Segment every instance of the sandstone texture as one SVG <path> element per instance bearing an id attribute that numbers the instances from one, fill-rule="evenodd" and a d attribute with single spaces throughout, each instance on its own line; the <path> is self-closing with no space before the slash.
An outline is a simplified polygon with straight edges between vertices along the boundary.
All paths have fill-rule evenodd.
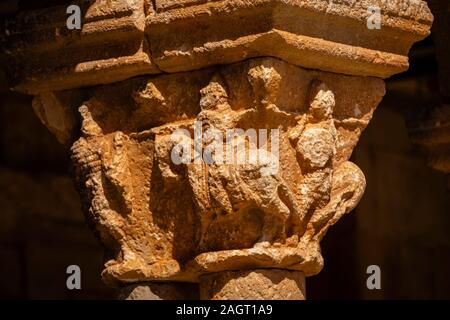
<path id="1" fill-rule="evenodd" d="M 370 120 L 372 113 L 384 94 L 384 84 L 380 79 L 343 76 L 302 69 L 273 58 L 261 58 L 238 64 L 195 72 L 132 80 L 112 86 L 98 87 L 80 108 L 82 137 L 73 144 L 72 151 L 75 173 L 88 215 L 106 246 L 114 250 L 103 275 L 106 281 L 132 282 L 154 280 L 198 281 L 198 274 L 246 268 L 272 267 L 300 270 L 307 275 L 317 274 L 323 266 L 319 243 L 329 226 L 355 207 L 363 193 L 365 182 L 362 172 L 348 160 L 361 132 Z M 234 165 L 202 162 L 175 165 L 171 160 L 171 152 L 178 141 L 173 133 L 180 128 L 193 133 L 196 121 L 201 121 L 204 130 L 213 129 L 225 136 L 226 129 L 279 129 L 279 166 L 272 174 L 263 174 L 273 163 Z M 193 148 L 194 140 L 185 136 L 187 148 Z M 245 143 L 244 153 L 252 146 Z"/>
<path id="2" fill-rule="evenodd" d="M 8 61 L 8 74 L 16 90 L 32 94 L 115 82 L 139 75 L 188 71 L 215 65 L 237 62 L 255 57 L 268 56 L 279 58 L 298 66 L 351 75 L 386 77 L 404 71 L 408 68 L 407 54 L 412 44 L 428 35 L 433 18 L 425 2 L 420 0 L 255 0 L 251 1 L 235 0 L 193 1 L 155 0 L 78 0 L 71 3 L 81 6 L 83 17 L 82 30 L 68 30 L 66 26 L 67 6 L 63 6 L 23 13 L 7 21 L 3 35 L 0 39 L 3 59 Z M 382 15 L 382 28 L 373 30 L 367 28 L 368 9 L 375 6 L 381 9 Z"/>
<path id="3" fill-rule="evenodd" d="M 131 285 L 120 289 L 118 299 L 123 300 L 194 300 L 199 299 L 197 284 L 178 283 L 174 282 L 170 283 L 156 283 L 144 283 L 137 285 Z"/>
<path id="4" fill-rule="evenodd" d="M 305 300 L 305 277 L 303 272 L 272 269 L 259 269 L 250 271 L 230 271 L 202 276 L 200 280 L 200 294 L 202 300 Z"/>

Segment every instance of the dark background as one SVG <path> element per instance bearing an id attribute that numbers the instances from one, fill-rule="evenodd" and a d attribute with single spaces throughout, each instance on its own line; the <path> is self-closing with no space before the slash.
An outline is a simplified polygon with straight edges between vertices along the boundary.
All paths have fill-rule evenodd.
<path id="1" fill-rule="evenodd" d="M 439 79 L 448 79 L 450 62 L 449 35 L 450 8 L 446 1 L 431 1 L 430 5 L 437 19 L 431 36 L 414 46 L 410 53 L 410 71 L 387 80 L 387 94 L 362 137 L 352 159 L 366 174 L 367 187 L 364 197 L 355 211 L 345 217 L 332 228 L 322 242 L 325 267 L 319 275 L 307 279 L 308 299 L 450 299 L 450 202 L 447 176 L 426 167 L 426 157 L 417 146 L 411 143 L 408 126 L 434 107 L 450 102 L 450 94 Z M 68 153 L 44 127 L 33 113 L 30 97 L 9 92 L 5 77 L 0 75 L 0 299 L 106 299 L 115 297 L 113 290 L 104 286 L 99 278 L 103 265 L 103 250 L 85 223 L 78 199 L 70 178 Z M 19 1 L 1 0 L 0 15 L 12 14 L 20 10 L 34 9 L 69 2 L 65 0 L 33 1 Z M 82 290 L 66 290 L 66 267 L 72 264 L 80 265 L 82 272 Z M 381 266 L 382 290 L 368 290 L 366 286 L 366 268 L 373 264 Z"/>

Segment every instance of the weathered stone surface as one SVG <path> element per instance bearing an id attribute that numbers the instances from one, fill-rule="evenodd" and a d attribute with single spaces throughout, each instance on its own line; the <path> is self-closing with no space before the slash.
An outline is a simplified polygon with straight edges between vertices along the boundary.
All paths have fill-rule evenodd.
<path id="1" fill-rule="evenodd" d="M 449 57 L 450 47 L 450 35 L 448 31 L 450 28 L 450 10 L 449 3 L 445 1 L 433 0 L 428 0 L 427 2 L 435 17 L 432 30 L 433 30 L 433 40 L 439 67 L 440 92 L 445 103 L 450 104 L 450 61 Z"/>
<path id="2" fill-rule="evenodd" d="M 196 284 L 182 283 L 156 283 L 144 283 L 137 285 L 132 285 L 121 289 L 118 298 L 122 300 L 195 300 L 199 299 L 198 291 L 198 287 Z"/>
<path id="3" fill-rule="evenodd" d="M 16 90 L 32 94 L 115 82 L 139 75 L 188 71 L 216 65 L 238 62 L 249 58 L 269 56 L 276 57 L 295 65 L 324 71 L 364 76 L 373 76 L 385 78 L 408 69 L 407 53 L 412 44 L 428 35 L 433 16 L 422 0 L 399 0 L 395 1 L 319 0 L 308 1 L 290 0 L 221 0 L 214 1 L 120 0 L 112 2 L 105 0 L 77 0 L 83 11 L 83 30 L 68 30 L 66 26 L 66 6 L 57 7 L 24 13 L 7 22 L 5 32 L 1 39 L 3 60 L 8 62 L 9 75 Z M 378 6 L 382 12 L 382 28 L 378 30 L 368 30 L 367 23 L 371 6 Z"/>
<path id="4" fill-rule="evenodd" d="M 319 245 L 328 228 L 357 205 L 365 189 L 365 176 L 349 159 L 360 136 L 385 92 L 383 79 L 408 67 L 407 53 L 411 45 L 428 34 L 433 17 L 423 1 L 282 0 L 152 1 L 145 0 L 115 1 L 91 0 L 82 2 L 85 22 L 81 32 L 63 31 L 63 8 L 22 14 L 7 25 L 7 34 L 2 40 L 11 63 L 9 73 L 16 90 L 36 94 L 34 110 L 61 142 L 69 143 L 77 136 L 71 150 L 75 177 L 87 216 L 107 250 L 109 260 L 102 275 L 106 283 L 119 286 L 137 284 L 124 294 L 130 298 L 174 298 L 176 284 L 138 285 L 148 282 L 200 282 L 203 299 L 247 298 L 304 299 L 304 277 L 316 274 L 324 267 Z M 379 6 L 383 12 L 382 30 L 368 30 L 366 21 L 369 6 Z M 127 79 L 135 76 L 153 73 L 170 73 Z M 22 27 L 30 24 L 32 37 Z M 86 86 L 91 88 L 54 92 Z M 45 24 L 49 18 L 56 24 Z"/>
<path id="5" fill-rule="evenodd" d="M 443 104 L 445 105 L 427 109 L 422 115 L 417 115 L 417 118 L 413 121 L 409 123 L 411 136 L 414 142 L 418 143 L 424 150 L 428 158 L 428 164 L 432 167 L 445 173 L 450 174 L 450 105 Z"/>
<path id="6" fill-rule="evenodd" d="M 158 68 L 151 62 L 144 33 L 147 0 L 80 0 L 72 2 L 82 8 L 82 30 L 69 30 L 66 25 L 66 21 L 69 16 L 66 12 L 68 6 L 60 6 L 34 11 L 26 11 L 6 22 L 4 33 L 0 39 L 2 58 L 8 62 L 7 69 L 14 88 L 19 91 L 34 94 L 47 91 L 53 91 L 120 81 L 137 75 L 159 73 Z"/>
<path id="7" fill-rule="evenodd" d="M 372 113 L 384 94 L 384 84 L 380 79 L 345 76 L 302 69 L 273 58 L 265 58 L 214 69 L 134 80 L 112 86 L 98 87 L 79 109 L 82 119 L 82 136 L 72 148 L 77 179 L 92 221 L 106 246 L 114 250 L 103 275 L 107 282 L 132 282 L 154 280 L 176 280 L 197 281 L 199 274 L 228 270 L 265 267 L 301 270 L 308 276 L 319 272 L 323 264 L 318 243 L 329 227 L 356 205 L 363 192 L 365 184 L 363 173 L 348 160 L 361 132 L 370 120 Z M 279 162 L 277 170 L 268 175 L 261 174 L 274 163 L 236 165 L 196 163 L 175 165 L 169 157 L 176 143 L 173 133 L 178 129 L 194 132 L 195 121 L 202 121 L 203 130 L 214 129 L 223 134 L 229 129 L 279 129 Z M 187 145 L 192 146 L 193 140 L 186 139 Z"/>
<path id="8" fill-rule="evenodd" d="M 303 272 L 274 269 L 258 269 L 260 270 L 242 271 L 229 271 L 205 275 L 200 278 L 200 298 L 203 300 L 305 300 L 306 296 L 305 289 L 305 277 Z"/>

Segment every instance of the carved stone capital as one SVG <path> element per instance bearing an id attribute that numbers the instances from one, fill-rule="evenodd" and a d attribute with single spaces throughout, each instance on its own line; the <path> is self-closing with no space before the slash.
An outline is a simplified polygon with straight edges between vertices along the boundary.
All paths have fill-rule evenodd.
<path id="1" fill-rule="evenodd" d="M 408 52 L 412 44 L 428 35 L 433 18 L 425 2 L 421 0 L 311 0 L 307 1 L 295 0 L 152 0 L 75 0 L 72 4 L 78 4 L 82 10 L 83 22 L 81 30 L 68 30 L 66 26 L 67 6 L 54 7 L 36 11 L 24 12 L 6 22 L 4 34 L 0 38 L 2 60 L 7 62 L 7 69 L 12 85 L 16 90 L 32 94 L 110 83 L 141 75 L 189 71 L 219 64 L 233 63 L 256 57 L 276 57 L 297 66 L 345 74 L 385 78 L 408 69 Z M 372 8 L 377 8 L 381 14 L 381 29 L 368 29 L 368 21 L 372 13 Z"/>
<path id="2" fill-rule="evenodd" d="M 385 92 L 383 79 L 407 68 L 407 53 L 411 44 L 428 34 L 432 16 L 423 1 L 380 1 L 324 0 L 302 1 L 260 0 L 251 1 L 141 0 L 82 1 L 86 24 L 80 32 L 70 32 L 61 28 L 61 19 L 50 25 L 43 24 L 43 17 L 61 17 L 62 7 L 21 15 L 9 23 L 7 56 L 11 62 L 9 70 L 15 89 L 36 95 L 33 105 L 36 113 L 61 142 L 71 144 L 74 173 L 88 220 L 107 249 L 109 258 L 102 275 L 107 284 L 130 285 L 158 281 L 200 282 L 201 298 L 305 298 L 304 277 L 316 274 L 324 267 L 319 242 L 330 227 L 357 205 L 364 191 L 365 179 L 360 169 L 349 161 L 352 152 Z M 179 296 L 180 291 L 170 285 L 134 287 L 130 296 Z M 368 6 L 378 4 L 384 14 L 382 30 L 368 30 L 366 22 Z M 31 23 L 32 34 L 43 34 L 29 43 L 24 23 Z M 228 286 L 242 287 L 241 296 L 231 294 Z M 52 59 L 41 59 L 45 53 Z"/>

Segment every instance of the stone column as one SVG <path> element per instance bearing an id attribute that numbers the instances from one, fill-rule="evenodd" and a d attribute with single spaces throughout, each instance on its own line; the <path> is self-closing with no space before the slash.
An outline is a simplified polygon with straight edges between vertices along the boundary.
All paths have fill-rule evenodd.
<path id="1" fill-rule="evenodd" d="M 61 142 L 71 146 L 74 178 L 81 196 L 87 219 L 106 248 L 109 259 L 102 274 L 106 284 L 121 287 L 124 298 L 173 299 L 182 297 L 183 283 L 200 283 L 200 297 L 204 299 L 305 299 L 304 278 L 319 273 L 323 266 L 319 242 L 330 227 L 358 204 L 365 187 L 364 174 L 348 158 L 385 92 L 383 79 L 408 68 L 407 53 L 411 45 L 428 34 L 432 17 L 424 1 L 372 1 L 381 11 L 381 29 L 371 29 L 374 11 L 366 1 L 289 1 L 267 0 L 243 1 L 182 1 L 162 0 L 104 1 L 81 1 L 84 20 L 82 31 L 66 30 L 64 6 L 37 12 L 24 12 L 8 23 L 5 45 L 9 76 L 15 89 L 36 96 L 33 105 L 37 115 Z"/>

